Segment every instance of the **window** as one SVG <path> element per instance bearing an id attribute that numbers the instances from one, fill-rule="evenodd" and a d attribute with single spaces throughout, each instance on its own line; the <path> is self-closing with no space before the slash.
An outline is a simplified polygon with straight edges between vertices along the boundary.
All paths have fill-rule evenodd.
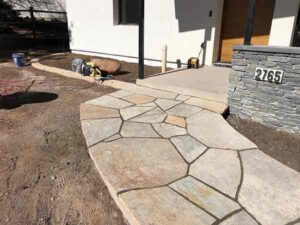
<path id="1" fill-rule="evenodd" d="M 139 15 L 138 8 L 139 0 L 115 0 L 113 1 L 114 19 L 114 23 L 115 25 L 124 24 L 122 25 L 131 24 L 138 24 L 139 20 Z"/>

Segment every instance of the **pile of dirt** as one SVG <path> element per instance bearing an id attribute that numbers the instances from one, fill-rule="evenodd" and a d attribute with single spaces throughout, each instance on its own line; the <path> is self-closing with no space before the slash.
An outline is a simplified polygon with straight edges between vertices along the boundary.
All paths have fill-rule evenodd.
<path id="1" fill-rule="evenodd" d="M 267 127 L 261 124 L 247 120 L 244 120 L 234 116 L 229 116 L 228 120 L 229 124 L 246 137 L 257 145 L 262 151 L 286 165 L 300 172 L 300 136 L 278 131 L 272 128 Z"/>
<path id="2" fill-rule="evenodd" d="M 101 59 L 109 59 L 107 58 L 106 58 L 91 56 L 77 54 L 67 53 L 63 55 L 52 56 L 46 57 L 41 60 L 40 63 L 45 65 L 59 68 L 69 70 L 71 70 L 71 64 L 74 58 L 80 58 L 89 61 L 92 59 L 96 58 Z M 129 63 L 124 61 L 120 61 L 121 65 L 121 69 L 118 73 L 114 74 L 114 79 L 126 82 L 135 83 L 138 78 L 138 68 L 139 68 L 137 63 Z M 145 77 L 148 77 L 155 74 L 160 73 L 161 73 L 161 67 L 145 66 L 144 69 L 145 73 Z M 172 70 L 169 67 L 168 70 Z"/>
<path id="3" fill-rule="evenodd" d="M 81 129 L 79 110 L 79 105 L 88 100 L 115 91 L 110 88 L 106 88 L 79 80 L 75 80 L 52 74 L 39 71 L 29 67 L 16 69 L 12 66 L 2 66 L 0 74 L 0 79 L 20 79 L 33 78 L 37 81 L 32 87 L 29 93 L 10 96 L 0 109 L 0 224 L 9 224 L 13 225 L 34 224 L 44 225 L 53 224 L 60 224 L 77 225 L 82 224 L 97 225 L 102 224 L 125 225 L 126 223 L 111 197 L 105 185 L 101 179 L 89 155 Z"/>

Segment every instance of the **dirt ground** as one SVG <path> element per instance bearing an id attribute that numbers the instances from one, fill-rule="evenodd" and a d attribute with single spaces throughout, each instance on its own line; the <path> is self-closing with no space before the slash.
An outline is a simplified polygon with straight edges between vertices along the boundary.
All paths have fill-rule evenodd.
<path id="1" fill-rule="evenodd" d="M 68 54 L 56 56 L 50 56 L 41 60 L 40 63 L 44 64 L 45 65 L 56 67 L 68 70 L 71 70 L 71 64 L 74 58 L 80 58 L 85 60 L 89 60 L 93 58 L 102 58 L 100 57 L 91 56 L 75 54 L 68 53 Z M 124 61 L 120 61 L 121 65 L 121 70 L 116 74 L 114 74 L 114 79 L 117 80 L 133 83 L 135 83 L 138 78 L 138 64 L 136 63 L 129 63 Z M 145 77 L 148 77 L 155 74 L 160 73 L 161 73 L 161 67 L 157 67 L 149 66 L 146 65 L 144 68 Z M 167 70 L 171 70 L 169 67 Z"/>
<path id="2" fill-rule="evenodd" d="M 246 120 L 241 119 L 234 116 L 230 116 L 227 121 L 238 131 L 256 144 L 262 151 L 286 165 L 300 172 L 300 136 L 278 131 L 272 128 L 267 127 L 258 123 Z"/>
<path id="3" fill-rule="evenodd" d="M 0 67 L 0 79 L 36 79 L 36 83 L 27 95 L 21 95 L 11 96 L 1 103 L 0 110 L 0 224 L 23 225 L 37 224 L 42 225 L 58 224 L 65 225 L 122 225 L 126 224 L 121 214 L 100 178 L 89 156 L 81 129 L 79 117 L 79 104 L 88 100 L 112 92 L 113 89 L 101 87 L 96 85 L 43 72 L 38 71 L 30 67 L 22 69 L 16 69 L 10 64 L 2 65 Z"/>

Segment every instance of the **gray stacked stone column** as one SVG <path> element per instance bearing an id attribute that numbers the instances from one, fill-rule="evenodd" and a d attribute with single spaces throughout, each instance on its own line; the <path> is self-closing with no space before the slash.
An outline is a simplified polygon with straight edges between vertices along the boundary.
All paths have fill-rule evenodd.
<path id="1" fill-rule="evenodd" d="M 262 46 L 236 46 L 234 50 L 228 95 L 229 104 L 231 113 L 245 119 L 249 119 L 263 124 L 272 127 L 289 132 L 300 133 L 300 48 L 293 48 Z M 271 83 L 262 81 L 256 81 L 254 78 L 256 66 L 267 68 L 279 69 L 284 71 L 282 84 Z"/>

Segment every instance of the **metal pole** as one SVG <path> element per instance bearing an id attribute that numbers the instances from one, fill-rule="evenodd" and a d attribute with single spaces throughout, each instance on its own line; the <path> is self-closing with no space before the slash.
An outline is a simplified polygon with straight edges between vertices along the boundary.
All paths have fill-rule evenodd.
<path id="1" fill-rule="evenodd" d="M 32 24 L 32 29 L 33 37 L 36 38 L 36 21 L 34 15 L 34 11 L 33 7 L 30 7 L 30 13 Z"/>
<path id="2" fill-rule="evenodd" d="M 244 45 L 251 45 L 252 34 L 254 21 L 255 14 L 256 8 L 256 0 L 249 0 L 248 9 L 247 19 L 245 32 L 244 41 Z"/>
<path id="3" fill-rule="evenodd" d="M 144 0 L 139 0 L 139 79 L 144 79 Z"/>

